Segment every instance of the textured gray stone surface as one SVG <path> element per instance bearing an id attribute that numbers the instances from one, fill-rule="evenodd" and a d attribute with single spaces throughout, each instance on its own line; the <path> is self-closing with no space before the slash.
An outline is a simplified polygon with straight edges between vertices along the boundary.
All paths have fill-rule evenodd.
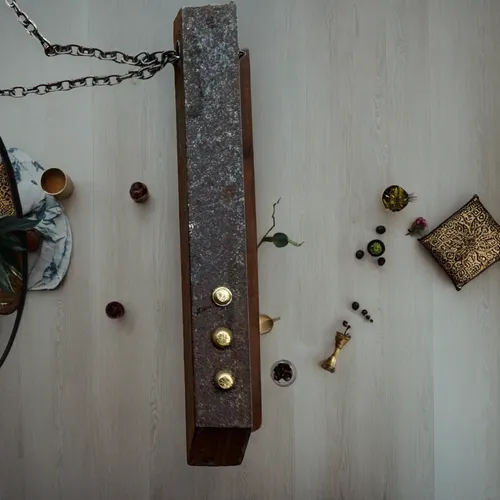
<path id="1" fill-rule="evenodd" d="M 235 3 L 225 5 L 182 9 L 182 41 L 181 52 L 184 80 L 186 124 L 186 159 L 188 183 L 188 200 L 192 325 L 195 385 L 196 425 L 202 427 L 251 427 L 251 389 L 247 283 L 241 113 L 237 20 Z M 210 341 L 210 332 L 220 325 L 230 328 L 234 335 L 233 346 L 225 351 L 217 350 Z M 236 377 L 236 387 L 227 393 L 221 391 L 214 386 L 214 375 L 221 369 L 230 369 Z M 227 286 L 233 293 L 233 302 L 227 308 L 219 308 L 212 303 L 211 296 L 212 290 L 221 285 Z"/>

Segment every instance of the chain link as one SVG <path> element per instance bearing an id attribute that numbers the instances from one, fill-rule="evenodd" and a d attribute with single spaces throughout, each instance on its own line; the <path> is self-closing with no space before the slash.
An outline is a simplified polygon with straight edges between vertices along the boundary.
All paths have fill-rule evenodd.
<path id="1" fill-rule="evenodd" d="M 52 44 L 44 37 L 35 24 L 19 7 L 16 0 L 5 0 L 6 4 L 14 11 L 19 22 L 29 34 L 39 41 L 43 48 L 46 56 L 51 57 L 62 55 L 66 55 L 78 57 L 88 57 L 136 67 L 141 69 L 132 70 L 124 74 L 114 74 L 106 76 L 90 76 L 74 79 L 63 80 L 51 83 L 41 84 L 31 87 L 16 86 L 8 89 L 0 89 L 0 96 L 20 98 L 30 95 L 45 95 L 52 92 L 67 91 L 83 87 L 108 86 L 113 86 L 133 78 L 144 80 L 152 78 L 168 64 L 174 64 L 180 59 L 178 54 L 175 50 L 153 52 L 153 53 L 142 52 L 134 56 L 116 50 L 112 51 L 106 51 L 96 48 L 73 44 L 64 45 Z"/>

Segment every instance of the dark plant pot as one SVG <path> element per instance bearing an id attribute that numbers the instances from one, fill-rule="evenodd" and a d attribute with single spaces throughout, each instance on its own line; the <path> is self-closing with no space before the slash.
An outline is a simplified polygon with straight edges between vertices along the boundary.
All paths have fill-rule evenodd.
<path id="1" fill-rule="evenodd" d="M 116 301 L 114 301 L 107 304 L 106 309 L 105 311 L 107 316 L 112 319 L 118 319 L 124 316 L 125 312 L 125 310 L 124 306 L 120 303 Z"/>
<path id="2" fill-rule="evenodd" d="M 136 182 L 132 184 L 129 193 L 131 198 L 137 203 L 143 203 L 147 201 L 149 197 L 148 187 L 142 182 Z"/>
<path id="3" fill-rule="evenodd" d="M 368 243 L 367 250 L 370 255 L 374 257 L 378 257 L 382 256 L 385 252 L 385 247 L 384 243 L 380 240 L 373 240 Z"/>

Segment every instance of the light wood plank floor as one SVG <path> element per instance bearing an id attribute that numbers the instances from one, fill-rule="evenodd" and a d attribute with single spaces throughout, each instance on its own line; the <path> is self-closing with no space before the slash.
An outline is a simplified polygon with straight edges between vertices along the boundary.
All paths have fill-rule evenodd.
<path id="1" fill-rule="evenodd" d="M 230 469 L 195 469 L 185 466 L 182 349 L 174 93 L 171 67 L 149 82 L 128 83 L 113 89 L 83 90 L 22 100 L 0 99 L 0 133 L 8 145 L 20 147 L 46 165 L 65 168 L 77 184 L 74 196 L 66 205 L 74 229 L 75 247 L 71 269 L 60 291 L 30 294 L 18 342 L 0 377 L 0 500 L 314 500 L 496 500 L 500 499 L 500 266 L 493 268 L 458 293 L 413 239 L 403 234 L 413 218 L 424 215 L 434 227 L 477 192 L 496 219 L 500 220 L 500 0 L 239 0 L 241 46 L 252 50 L 255 141 L 259 233 L 268 228 L 272 203 L 282 197 L 277 213 L 278 229 L 306 243 L 301 249 L 264 247 L 260 251 L 261 311 L 284 318 L 262 342 L 264 425 L 252 438 L 243 466 Z M 172 22 L 179 8 L 192 0 L 21 0 L 50 41 L 82 43 L 134 52 L 172 48 Z M 0 6 L 0 87 L 121 70 L 113 65 L 71 58 L 46 59 L 2 2 Z M 334 332 L 344 318 L 352 322 L 354 337 L 341 356 L 335 376 L 320 370 L 317 363 L 331 350 Z M 397 182 L 418 194 L 419 202 L 394 217 L 383 212 L 379 198 L 384 187 Z M 386 224 L 387 264 L 381 269 L 368 259 L 358 262 L 352 255 L 372 237 L 377 224 Z M 268 375 L 271 364 L 282 357 L 294 361 L 299 373 L 296 384 L 286 389 L 275 386 Z M 152 189 L 151 203 L 134 206 L 127 194 L 131 182 L 142 180 Z M 114 299 L 124 302 L 128 313 L 122 325 L 105 318 L 104 305 Z M 371 312 L 376 322 L 370 326 L 348 309 L 354 298 Z M 0 345 L 5 341 L 12 319 L 0 319 Z"/>

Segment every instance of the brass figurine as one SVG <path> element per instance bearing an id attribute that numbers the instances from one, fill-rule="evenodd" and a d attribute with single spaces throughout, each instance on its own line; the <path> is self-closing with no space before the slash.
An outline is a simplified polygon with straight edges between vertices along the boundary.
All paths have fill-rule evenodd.
<path id="1" fill-rule="evenodd" d="M 335 373 L 336 369 L 337 359 L 339 354 L 342 349 L 351 339 L 351 335 L 349 331 L 351 327 L 345 320 L 342 325 L 346 328 L 343 333 L 339 332 L 336 333 L 335 346 L 335 350 L 333 354 L 328 358 L 321 363 L 321 367 L 325 370 L 331 373 Z"/>

